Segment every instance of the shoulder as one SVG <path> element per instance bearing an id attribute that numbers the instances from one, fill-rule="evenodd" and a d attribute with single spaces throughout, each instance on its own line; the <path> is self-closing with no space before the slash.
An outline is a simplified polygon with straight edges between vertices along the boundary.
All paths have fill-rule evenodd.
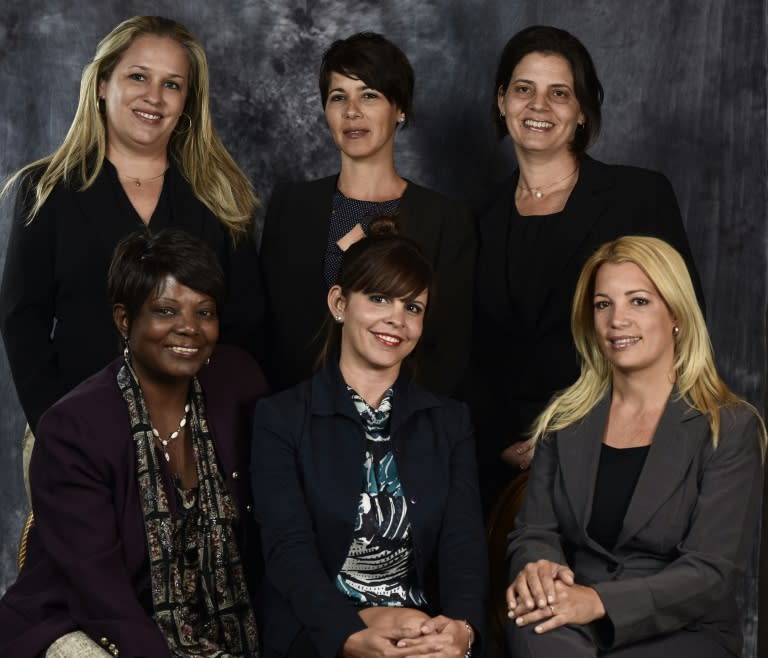
<path id="1" fill-rule="evenodd" d="M 582 175 L 588 180 L 605 181 L 623 189 L 635 189 L 642 188 L 646 189 L 665 188 L 672 188 L 669 180 L 663 173 L 653 170 L 629 165 L 609 164 L 599 161 L 586 155 L 582 157 L 581 166 Z"/>
<path id="2" fill-rule="evenodd" d="M 198 377 L 207 395 L 213 394 L 227 396 L 237 400 L 253 400 L 268 394 L 268 386 L 261 367 L 249 353 L 238 347 L 229 345 L 217 345 L 211 356 L 209 364 L 200 370 Z"/>
<path id="3" fill-rule="evenodd" d="M 408 180 L 408 184 L 404 193 L 402 201 L 403 205 L 408 209 L 418 210 L 429 214 L 447 216 L 457 216 L 468 215 L 468 207 L 466 203 L 449 197 L 437 191 L 426 188 Z"/>
<path id="4" fill-rule="evenodd" d="M 761 445 L 763 441 L 763 425 L 760 417 L 756 409 L 750 405 L 744 402 L 721 408 L 720 413 L 721 426 L 720 431 L 720 444 L 738 440 L 742 442 L 752 443 L 756 442 Z"/>
<path id="5" fill-rule="evenodd" d="M 448 429 L 449 434 L 463 435 L 471 424 L 469 408 L 466 403 L 431 391 L 411 380 L 405 380 L 404 385 L 399 383 L 401 399 L 412 415 L 428 414 L 432 419 Z"/>

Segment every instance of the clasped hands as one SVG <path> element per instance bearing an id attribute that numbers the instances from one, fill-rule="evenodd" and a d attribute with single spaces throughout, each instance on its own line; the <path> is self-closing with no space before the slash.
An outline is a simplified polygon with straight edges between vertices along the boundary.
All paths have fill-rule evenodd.
<path id="1" fill-rule="evenodd" d="M 576 584 L 573 572 L 568 566 L 547 560 L 540 560 L 525 565 L 508 588 L 506 595 L 509 617 L 520 627 L 535 623 L 534 632 L 543 633 L 567 624 L 586 624 L 605 616 L 605 609 L 597 592 L 592 588 Z"/>
<path id="2" fill-rule="evenodd" d="M 444 616 L 430 617 L 421 611 L 408 608 L 386 607 L 373 607 L 362 610 L 358 613 L 366 624 L 367 628 L 352 635 L 345 642 L 341 655 L 345 658 L 457 658 L 464 656 L 468 645 L 469 633 L 463 621 L 451 619 Z"/>

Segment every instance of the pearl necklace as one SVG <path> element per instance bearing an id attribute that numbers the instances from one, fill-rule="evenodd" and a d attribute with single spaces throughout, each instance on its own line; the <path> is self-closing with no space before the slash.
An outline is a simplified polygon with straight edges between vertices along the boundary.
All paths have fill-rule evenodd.
<path id="1" fill-rule="evenodd" d="M 184 408 L 184 414 L 181 419 L 176 430 L 170 434 L 167 439 L 162 439 L 157 429 L 151 426 L 152 432 L 155 438 L 162 444 L 164 456 L 167 462 L 170 462 L 170 457 L 167 448 L 168 444 L 179 436 L 179 434 L 187 422 L 187 416 L 190 409 L 190 405 L 188 402 Z"/>
<path id="2" fill-rule="evenodd" d="M 566 176 L 552 183 L 542 187 L 534 188 L 523 185 L 519 178 L 518 183 L 518 187 L 522 190 L 532 194 L 537 200 L 541 200 L 544 196 L 544 191 L 565 181 L 578 172 L 580 166 L 578 166 Z"/>

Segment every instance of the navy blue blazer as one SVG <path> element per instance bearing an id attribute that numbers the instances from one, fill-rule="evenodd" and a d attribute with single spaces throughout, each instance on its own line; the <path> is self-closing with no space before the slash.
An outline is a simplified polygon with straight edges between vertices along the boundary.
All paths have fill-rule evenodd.
<path id="1" fill-rule="evenodd" d="M 264 364 L 273 390 L 283 390 L 312 376 L 322 344 L 324 319 L 329 315 L 326 299 L 328 293 L 323 274 L 323 261 L 327 243 L 333 196 L 337 188 L 337 175 L 313 181 L 279 185 L 273 191 L 266 217 L 260 250 L 260 257 L 268 307 L 266 319 L 269 335 L 269 356 Z M 468 209 L 438 193 L 409 182 L 401 200 L 397 214 L 402 234 L 414 240 L 434 267 L 435 278 L 422 338 L 419 344 L 416 380 L 430 390 L 449 395 L 455 392 L 467 368 L 471 338 L 473 269 L 475 260 L 475 233 Z"/>
<path id="2" fill-rule="evenodd" d="M 301 630 L 305 628 L 321 658 L 334 658 L 348 637 L 365 627 L 353 604 L 335 587 L 334 580 L 347 556 L 354 534 L 353 527 L 363 483 L 363 464 L 366 440 L 363 426 L 342 378 L 336 361 L 302 384 L 257 403 L 252 451 L 252 478 L 256 519 L 260 525 L 266 567 L 260 629 L 262 642 L 279 653 L 285 653 Z M 391 422 L 391 438 L 404 494 L 408 499 L 417 577 L 433 613 L 466 620 L 482 635 L 487 587 L 487 557 L 479 499 L 472 430 L 466 405 L 430 393 L 401 376 L 394 387 Z"/>
<path id="3" fill-rule="evenodd" d="M 91 377 L 59 401 L 41 418 L 30 468 L 30 476 L 35 523 L 29 536 L 26 562 L 15 584 L 10 587 L 0 602 L 0 655 L 18 658 L 32 658 L 45 651 L 51 643 L 63 635 L 79 628 L 97 642 L 105 637 L 119 649 L 121 658 L 162 658 L 169 655 L 168 647 L 153 620 L 147 543 L 135 469 L 135 453 L 127 408 L 115 380 L 122 357 Z M 253 403 L 266 392 L 266 382 L 257 364 L 239 348 L 218 346 L 199 376 L 205 395 L 207 417 L 220 468 L 240 510 L 243 555 L 249 554 L 258 566 L 258 543 L 250 526 L 251 498 L 247 475 L 249 440 Z"/>
<path id="4" fill-rule="evenodd" d="M 228 296 L 221 313 L 221 343 L 236 344 L 256 354 L 262 339 L 264 296 L 254 240 L 245 237 L 235 248 L 229 231 L 196 196 L 176 165 L 172 163 L 165 177 L 163 193 L 168 211 L 145 227 L 134 211 L 109 161 L 105 161 L 102 171 L 89 189 L 80 191 L 78 183 L 58 184 L 31 224 L 24 224 L 33 186 L 42 170 L 33 170 L 20 184 L 10 233 L 0 295 L 0 325 L 17 393 L 29 424 L 34 430 L 42 413 L 67 392 L 112 361 L 120 352 L 120 340 L 112 319 L 112 310 L 106 295 L 107 271 L 116 245 L 122 238 L 138 230 L 158 231 L 167 227 L 179 228 L 206 242 L 217 253 L 226 277 Z"/>
<path id="5" fill-rule="evenodd" d="M 763 472 L 758 421 L 754 413 L 745 406 L 722 410 L 719 447 L 713 448 L 707 417 L 675 398 L 675 390 L 661 418 L 614 548 L 607 550 L 588 535 L 588 531 L 602 440 L 610 406 L 608 393 L 583 420 L 539 441 L 531 470 L 526 498 L 509 543 L 510 578 L 514 578 L 526 563 L 544 559 L 571 565 L 578 583 L 596 588 L 608 616 L 593 626 L 597 643 L 604 648 L 616 647 L 680 629 L 705 632 L 737 656 L 741 651 L 740 623 L 735 595 L 753 548 L 761 505 Z"/>

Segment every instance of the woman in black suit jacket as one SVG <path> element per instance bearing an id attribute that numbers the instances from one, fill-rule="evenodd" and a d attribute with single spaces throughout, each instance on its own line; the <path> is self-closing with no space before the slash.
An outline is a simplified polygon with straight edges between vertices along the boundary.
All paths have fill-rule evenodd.
<path id="1" fill-rule="evenodd" d="M 587 262 L 577 283 L 573 306 L 573 337 L 583 363 L 579 380 L 554 398 L 534 424 L 536 448 L 526 499 L 509 542 L 510 586 L 506 594 L 509 608 L 509 647 L 512 656 L 541 656 L 655 658 L 660 656 L 726 658 L 742 654 L 737 595 L 756 538 L 761 504 L 766 429 L 754 408 L 730 391 L 717 373 L 707 330 L 684 260 L 670 245 L 653 237 L 625 236 L 602 246 Z"/>
<path id="2" fill-rule="evenodd" d="M 584 46 L 569 33 L 552 27 L 534 26 L 517 33 L 506 45 L 500 58 L 494 91 L 494 114 L 499 136 L 512 136 L 519 169 L 501 185 L 480 217 L 475 311 L 474 368 L 471 388 L 473 417 L 478 429 L 484 502 L 489 507 L 512 473 L 501 459 L 514 466 L 526 469 L 532 456 L 530 440 L 524 440 L 531 424 L 553 394 L 572 383 L 578 375 L 578 359 L 571 341 L 569 326 L 570 305 L 575 283 L 584 262 L 600 244 L 625 234 L 646 234 L 666 239 L 682 253 L 692 273 L 699 297 L 703 301 L 678 205 L 669 181 L 662 174 L 633 167 L 605 165 L 584 153 L 599 133 L 603 92 L 592 61 Z"/>
<path id="3" fill-rule="evenodd" d="M 208 66 L 203 48 L 183 26 L 166 18 L 138 16 L 119 24 L 100 43 L 93 59 L 83 73 L 78 109 L 65 141 L 56 152 L 21 169 L 4 188 L 20 181 L 0 295 L 0 325 L 18 395 L 32 429 L 43 412 L 58 398 L 108 363 L 120 351 L 105 292 L 107 269 L 115 246 L 121 238 L 144 226 L 151 232 L 170 226 L 182 228 L 207 242 L 218 255 L 227 279 L 228 297 L 222 312 L 223 340 L 255 350 L 263 313 L 260 274 L 250 228 L 256 201 L 251 185 L 227 152 L 212 127 L 208 99 Z"/>
<path id="4" fill-rule="evenodd" d="M 270 357 L 266 365 L 271 382 L 278 391 L 306 379 L 313 372 L 322 343 L 320 328 L 325 312 L 326 292 L 335 282 L 347 246 L 364 234 L 368 223 L 374 217 L 397 215 L 402 232 L 416 241 L 435 269 L 435 289 L 420 351 L 421 367 L 415 377 L 430 389 L 450 395 L 456 389 L 468 362 L 471 320 L 471 293 L 475 238 L 468 211 L 447 198 L 404 179 L 395 171 L 393 150 L 396 128 L 407 124 L 411 115 L 414 75 L 406 56 L 394 45 L 376 33 L 360 33 L 334 43 L 324 55 L 319 76 L 320 93 L 330 132 L 340 151 L 341 167 L 338 175 L 310 182 L 279 185 L 273 192 L 265 222 L 260 254 L 269 307 Z"/>
<path id="5" fill-rule="evenodd" d="M 370 225 L 371 234 L 348 249 L 338 283 L 330 288 L 326 301 L 333 319 L 326 348 L 327 364 L 313 378 L 257 404 L 252 451 L 252 475 L 256 519 L 260 524 L 266 569 L 260 624 L 263 657 L 321 658 L 390 656 L 397 658 L 426 653 L 436 657 L 468 655 L 482 634 L 487 563 L 479 501 L 472 431 L 466 406 L 426 391 L 401 373 L 401 365 L 420 339 L 432 275 L 430 265 L 413 242 L 400 236 L 374 234 L 382 219 Z"/>

